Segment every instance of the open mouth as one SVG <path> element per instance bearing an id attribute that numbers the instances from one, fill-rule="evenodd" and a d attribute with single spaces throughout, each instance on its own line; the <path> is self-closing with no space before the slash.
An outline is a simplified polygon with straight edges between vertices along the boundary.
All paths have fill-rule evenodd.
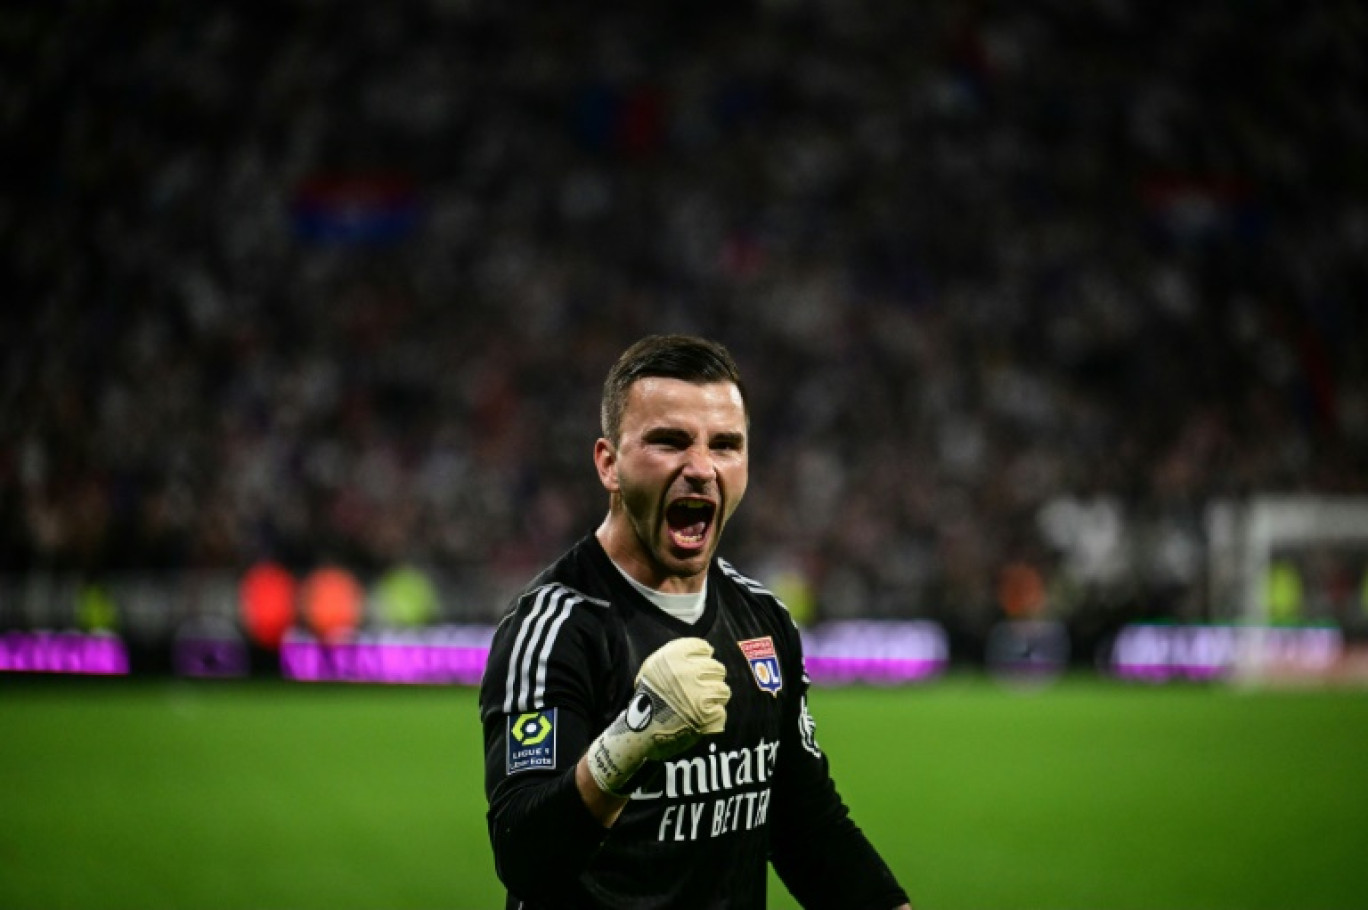
<path id="1" fill-rule="evenodd" d="M 700 549 L 706 540 L 716 511 L 715 504 L 705 499 L 683 498 L 672 501 L 667 507 L 665 514 L 666 523 L 670 538 L 676 547 L 687 550 Z"/>

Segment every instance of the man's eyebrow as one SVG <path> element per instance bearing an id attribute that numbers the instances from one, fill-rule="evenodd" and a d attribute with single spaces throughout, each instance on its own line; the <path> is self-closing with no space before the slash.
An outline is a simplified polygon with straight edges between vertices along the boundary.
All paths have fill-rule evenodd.
<path id="1" fill-rule="evenodd" d="M 649 439 L 659 439 L 690 438 L 690 432 L 683 428 L 667 424 L 662 424 L 648 427 L 642 431 L 642 438 Z"/>
<path id="2" fill-rule="evenodd" d="M 744 433 L 732 431 L 726 431 L 717 433 L 712 435 L 711 440 L 712 444 L 722 444 L 736 446 L 740 446 L 744 444 L 746 437 Z"/>

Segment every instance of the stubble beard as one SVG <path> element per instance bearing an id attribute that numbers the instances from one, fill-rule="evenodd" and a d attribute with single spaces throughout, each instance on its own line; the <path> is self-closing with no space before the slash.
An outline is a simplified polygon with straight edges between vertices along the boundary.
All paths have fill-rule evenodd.
<path id="1" fill-rule="evenodd" d="M 652 503 L 644 515 L 629 504 L 627 497 L 618 494 L 619 504 L 635 539 L 638 548 L 652 571 L 663 578 L 694 578 L 706 573 L 717 548 L 722 528 L 722 509 L 719 508 L 708 531 L 709 537 L 704 547 L 700 550 L 685 556 L 675 555 L 665 513 L 665 504 L 669 492 L 664 497 Z"/>

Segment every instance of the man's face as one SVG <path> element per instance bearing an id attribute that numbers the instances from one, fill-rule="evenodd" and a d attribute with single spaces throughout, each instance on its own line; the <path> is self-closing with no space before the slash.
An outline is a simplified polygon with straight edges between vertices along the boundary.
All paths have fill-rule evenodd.
<path id="1" fill-rule="evenodd" d="M 747 426 L 744 404 L 737 386 L 728 382 L 697 384 L 669 378 L 647 377 L 631 385 L 622 417 L 618 445 L 600 438 L 594 454 L 601 481 L 608 490 L 619 495 L 624 519 L 628 522 L 636 542 L 624 556 L 642 565 L 625 567 L 642 569 L 657 586 L 667 579 L 693 577 L 705 572 L 718 544 L 723 527 L 741 501 L 748 482 Z"/>

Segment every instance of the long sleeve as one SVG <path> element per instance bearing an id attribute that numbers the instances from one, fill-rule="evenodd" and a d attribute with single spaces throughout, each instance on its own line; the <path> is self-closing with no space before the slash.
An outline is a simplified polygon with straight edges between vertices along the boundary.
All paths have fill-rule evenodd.
<path id="1" fill-rule="evenodd" d="M 589 904 L 580 879 L 608 834 L 588 812 L 575 784 L 574 766 L 603 722 L 595 702 L 598 685 L 587 668 L 605 665 L 603 655 L 591 653 L 602 640 L 584 614 L 586 599 L 561 585 L 546 585 L 525 595 L 496 632 L 480 696 L 485 749 L 485 789 L 489 803 L 488 826 L 497 872 L 509 891 L 521 898 L 558 907 Z"/>
<path id="2" fill-rule="evenodd" d="M 806 693 L 808 681 L 799 668 L 802 680 L 780 752 L 785 756 L 777 773 L 771 861 L 781 880 L 806 910 L 889 910 L 908 902 L 908 897 L 878 852 L 852 818 L 832 779 L 828 759 L 816 741 L 814 720 L 808 711 Z"/>
<path id="3" fill-rule="evenodd" d="M 573 757 L 584 751 L 587 737 L 583 721 L 562 709 L 555 710 L 556 748 L 565 750 L 567 767 L 551 772 L 504 773 L 510 749 L 507 720 L 501 715 L 485 722 L 486 764 L 497 779 L 491 793 L 487 818 L 497 874 L 508 889 L 523 898 L 560 906 L 591 905 L 587 896 L 582 894 L 579 878 L 599 850 L 608 833 L 589 813 L 575 784 Z"/>

